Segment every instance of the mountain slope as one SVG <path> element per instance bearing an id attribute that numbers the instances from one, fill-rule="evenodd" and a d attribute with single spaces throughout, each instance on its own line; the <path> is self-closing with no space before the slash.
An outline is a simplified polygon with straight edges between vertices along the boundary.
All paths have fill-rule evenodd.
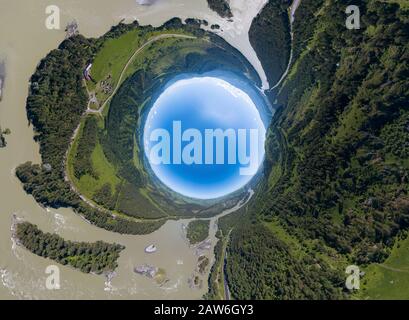
<path id="1" fill-rule="evenodd" d="M 363 268 L 373 263 L 382 263 L 388 256 L 398 234 L 403 238 L 409 226 L 408 163 L 409 129 L 409 90 L 407 83 L 409 72 L 409 15 L 397 4 L 374 1 L 353 1 L 361 10 L 361 30 L 348 30 L 345 26 L 345 11 L 348 1 L 320 1 L 304 0 L 298 9 L 294 29 L 294 43 L 295 57 L 289 75 L 276 93 L 278 111 L 274 117 L 267 140 L 267 157 L 264 183 L 243 217 L 228 222 L 233 229 L 228 250 L 227 273 L 233 297 L 243 299 L 256 298 L 295 299 L 329 299 L 346 297 L 344 287 L 346 265 L 355 264 Z M 305 29 L 301 27 L 307 23 L 298 18 L 305 16 L 315 17 Z"/>

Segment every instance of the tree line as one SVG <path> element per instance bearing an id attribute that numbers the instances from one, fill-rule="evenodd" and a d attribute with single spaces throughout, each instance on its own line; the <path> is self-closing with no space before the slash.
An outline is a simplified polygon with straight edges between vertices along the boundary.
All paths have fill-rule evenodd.
<path id="1" fill-rule="evenodd" d="M 94 243 L 78 242 L 67 241 L 55 234 L 45 233 L 40 230 L 37 226 L 27 222 L 22 222 L 17 224 L 16 235 L 20 244 L 36 255 L 53 260 L 64 265 L 68 265 L 87 273 L 93 273 L 100 274 L 104 272 L 111 272 L 115 270 L 118 265 L 117 263 L 120 253 L 125 247 L 118 244 L 109 244 L 102 241 L 98 241 Z"/>

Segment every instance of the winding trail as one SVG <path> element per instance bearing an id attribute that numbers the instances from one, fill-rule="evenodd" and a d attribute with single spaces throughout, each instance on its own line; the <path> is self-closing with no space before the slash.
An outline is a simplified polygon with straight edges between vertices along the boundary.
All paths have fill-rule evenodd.
<path id="1" fill-rule="evenodd" d="M 108 103 L 116 93 L 122 83 L 122 80 L 129 66 L 137 55 L 141 53 L 146 47 L 159 40 L 170 38 L 196 39 L 197 37 L 180 34 L 161 34 L 150 39 L 137 49 L 129 59 L 123 68 L 119 77 L 115 88 L 111 94 L 104 102 L 98 110 L 94 110 L 90 108 L 91 93 L 90 93 L 86 84 L 85 79 L 84 81 L 85 87 L 89 96 L 89 99 L 86 111 L 83 114 L 81 118 L 85 117 L 88 114 L 97 114 L 102 116 L 104 109 Z M 78 125 L 74 131 L 72 136 L 63 161 L 64 161 L 65 170 L 64 171 L 64 180 L 70 184 L 70 189 L 74 192 L 86 203 L 93 208 L 97 209 L 112 215 L 112 212 L 108 210 L 103 207 L 96 204 L 91 200 L 86 197 L 82 194 L 80 192 L 70 178 L 68 171 L 68 156 L 70 152 L 80 130 L 81 120 Z"/>
<path id="2" fill-rule="evenodd" d="M 130 57 L 122 70 L 122 71 L 118 79 L 117 84 L 115 88 L 111 94 L 104 102 L 101 107 L 97 110 L 93 110 L 88 107 L 87 112 L 90 113 L 98 113 L 102 115 L 104 109 L 108 103 L 116 93 L 122 83 L 122 80 L 129 66 L 137 55 L 142 51 L 148 46 L 157 41 L 160 40 L 168 38 L 177 38 L 192 39 L 196 39 L 197 37 L 180 34 L 161 34 L 150 39 L 146 42 L 134 52 L 132 56 Z"/>
<path id="3" fill-rule="evenodd" d="M 409 273 L 409 270 L 401 269 L 392 267 L 384 264 L 380 264 L 376 263 L 375 265 L 376 265 L 384 269 L 391 271 L 403 273 Z"/>
<path id="4" fill-rule="evenodd" d="M 230 300 L 231 296 L 225 271 L 227 266 L 227 250 L 228 244 L 230 237 L 230 235 L 233 229 L 231 229 L 225 239 L 219 239 L 215 242 L 215 246 L 217 241 L 226 241 L 223 250 L 223 260 L 221 274 L 222 279 L 223 277 L 224 295 L 224 300 Z M 219 219 L 229 214 L 231 214 L 238 210 L 249 203 L 255 193 L 254 189 L 249 189 L 247 197 L 238 202 L 232 209 L 228 210 L 213 218 L 212 217 L 213 222 L 213 226 L 217 226 L 218 220 Z M 213 234 L 213 240 L 216 240 L 216 238 Z M 214 230 L 219 228 L 212 227 Z"/>

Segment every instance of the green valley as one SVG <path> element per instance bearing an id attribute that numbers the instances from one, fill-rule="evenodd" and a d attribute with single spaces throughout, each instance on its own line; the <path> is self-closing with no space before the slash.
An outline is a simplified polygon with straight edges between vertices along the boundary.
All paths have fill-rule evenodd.
<path id="1" fill-rule="evenodd" d="M 64 41 L 57 50 L 52 51 L 40 64 L 31 80 L 30 95 L 27 101 L 27 113 L 37 132 L 36 138 L 40 143 L 43 165 L 24 164 L 15 171 L 27 190 L 42 204 L 53 207 L 72 207 L 89 221 L 107 229 L 123 233 L 144 234 L 158 228 L 168 219 L 199 216 L 209 217 L 218 213 L 225 205 L 214 202 L 193 201 L 179 196 L 162 185 L 147 171 L 146 160 L 140 146 L 141 140 L 140 127 L 147 110 L 153 102 L 155 93 L 161 90 L 171 78 L 184 74 L 201 74 L 214 70 L 223 69 L 233 73 L 243 73 L 256 84 L 260 83 L 257 73 L 242 55 L 221 38 L 200 28 L 203 20 L 187 19 L 185 23 L 175 17 L 160 27 L 141 26 L 136 22 L 129 24 L 120 24 L 98 39 L 86 39 L 81 36 L 74 36 Z M 241 196 L 237 194 L 225 201 L 233 203 Z"/>
<path id="2" fill-rule="evenodd" d="M 223 228 L 231 233 L 227 249 L 227 277 L 232 296 L 239 299 L 334 299 L 357 298 L 386 299 L 405 297 L 409 275 L 406 271 L 408 257 L 406 231 L 409 227 L 408 165 L 406 149 L 408 135 L 407 120 L 409 93 L 407 85 L 409 53 L 409 15 L 404 5 L 375 1 L 353 1 L 361 10 L 361 30 L 348 30 L 345 26 L 345 8 L 350 2 L 315 0 L 302 0 L 296 13 L 294 24 L 293 59 L 288 77 L 270 94 L 278 109 L 269 128 L 266 154 L 265 177 L 244 213 L 227 219 Z M 276 61 L 289 61 L 289 50 L 281 50 L 288 42 L 289 21 L 282 15 L 283 26 L 268 33 L 264 28 L 278 19 L 277 15 L 283 8 L 284 2 L 271 0 L 253 23 L 252 42 L 266 70 L 271 86 L 278 80 L 285 67 L 283 62 L 272 66 L 265 56 L 267 52 L 281 52 Z M 361 281 L 361 291 L 351 293 L 345 287 L 345 268 L 349 265 L 357 265 L 366 272 Z M 272 9 L 276 14 L 268 14 Z"/>

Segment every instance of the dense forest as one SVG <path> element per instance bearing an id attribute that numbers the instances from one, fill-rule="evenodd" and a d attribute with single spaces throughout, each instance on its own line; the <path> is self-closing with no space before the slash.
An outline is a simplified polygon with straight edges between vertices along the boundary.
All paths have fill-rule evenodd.
<path id="1" fill-rule="evenodd" d="M 290 53 L 291 41 L 289 19 L 287 10 L 289 7 L 289 1 L 285 0 L 270 0 L 252 22 L 249 32 L 250 43 L 254 48 L 266 74 L 271 87 L 278 82 L 285 70 L 289 61 Z"/>
<path id="2" fill-rule="evenodd" d="M 27 222 L 22 222 L 17 224 L 16 236 L 20 244 L 33 253 L 42 257 L 51 259 L 64 265 L 68 265 L 87 273 L 93 273 L 100 274 L 104 272 L 110 272 L 115 270 L 117 266 L 117 262 L 120 252 L 125 248 L 117 244 L 110 244 L 100 241 L 93 243 L 77 242 L 67 241 L 57 235 L 43 232 L 36 226 Z"/>
<path id="3" fill-rule="evenodd" d="M 32 164 L 30 161 L 19 166 L 16 170 L 16 174 L 22 183 L 25 191 L 33 196 L 40 204 L 54 208 L 67 207 L 72 207 L 75 211 L 83 216 L 90 222 L 99 227 L 112 231 L 124 234 L 149 234 L 161 227 L 165 222 L 165 220 L 147 221 L 134 221 L 129 219 L 117 217 L 109 212 L 95 208 L 84 202 L 81 199 L 75 192 L 71 190 L 70 185 L 64 180 L 55 175 L 52 169 L 45 165 Z"/>
<path id="4" fill-rule="evenodd" d="M 233 15 L 229 4 L 229 0 L 207 0 L 209 8 L 218 13 L 221 17 L 225 18 L 229 18 L 233 17 Z"/>
<path id="5" fill-rule="evenodd" d="M 97 143 L 98 133 L 98 126 L 97 119 L 93 116 L 85 118 L 85 123 L 83 129 L 83 133 L 79 139 L 75 157 L 74 175 L 78 180 L 84 175 L 88 174 L 93 177 L 97 178 L 98 176 L 91 164 L 91 155 Z"/>
<path id="6" fill-rule="evenodd" d="M 219 231 L 216 235 L 218 240 L 214 248 L 214 261 L 211 267 L 208 279 L 208 290 L 203 298 L 207 300 L 218 300 L 223 298 L 220 292 L 220 288 L 223 286 L 222 281 L 224 281 L 220 279 L 221 274 L 220 270 L 223 265 L 222 257 L 223 253 L 223 240 Z"/>
<path id="7" fill-rule="evenodd" d="M 231 235 L 231 241 L 228 250 L 228 261 L 226 270 L 229 281 L 229 287 L 233 296 L 239 300 L 247 299 L 333 299 L 342 297 L 334 285 L 343 285 L 343 280 L 339 274 L 335 273 L 320 260 L 313 256 L 305 255 L 301 259 L 290 252 L 290 248 L 281 241 L 262 224 L 253 224 L 242 227 L 238 226 Z"/>
<path id="8" fill-rule="evenodd" d="M 30 80 L 30 93 L 28 97 L 26 106 L 28 118 L 35 128 L 35 140 L 39 142 L 43 162 L 51 165 L 54 171 L 61 175 L 64 170 L 64 164 L 60 161 L 63 159 L 74 130 L 79 123 L 81 116 L 87 107 L 88 97 L 82 82 L 83 75 L 82 71 L 87 62 L 95 53 L 97 49 L 95 41 L 81 36 L 77 36 L 64 41 L 57 49 L 50 52 L 40 63 Z"/>
<path id="9" fill-rule="evenodd" d="M 199 243 L 203 241 L 209 236 L 209 232 L 210 220 L 194 220 L 189 223 L 187 227 L 187 232 L 186 236 L 189 241 L 190 244 L 193 245 Z"/>
<path id="10" fill-rule="evenodd" d="M 295 59 L 287 79 L 276 92 L 278 110 L 269 129 L 266 154 L 265 180 L 250 204 L 244 217 L 229 220 L 229 226 L 232 230 L 228 251 L 227 273 L 233 297 L 241 299 L 261 298 L 288 299 L 329 299 L 347 297 L 344 287 L 345 267 L 350 264 L 365 266 L 372 263 L 381 263 L 387 258 L 397 237 L 409 228 L 409 201 L 407 149 L 409 139 L 408 114 L 409 89 L 407 83 L 409 72 L 409 14 L 399 4 L 376 1 L 330 1 L 325 7 L 320 0 L 303 0 L 297 11 L 294 26 L 294 40 Z M 361 14 L 361 30 L 350 30 L 345 27 L 345 8 L 349 3 L 359 6 Z M 271 84 L 281 75 L 279 71 L 268 72 Z M 267 47 L 277 45 L 272 40 L 264 42 Z M 280 47 L 267 48 L 266 52 L 277 52 Z M 255 46 L 260 58 L 265 49 Z M 309 25 L 303 17 L 314 17 Z M 284 51 L 282 61 L 286 60 Z"/>

